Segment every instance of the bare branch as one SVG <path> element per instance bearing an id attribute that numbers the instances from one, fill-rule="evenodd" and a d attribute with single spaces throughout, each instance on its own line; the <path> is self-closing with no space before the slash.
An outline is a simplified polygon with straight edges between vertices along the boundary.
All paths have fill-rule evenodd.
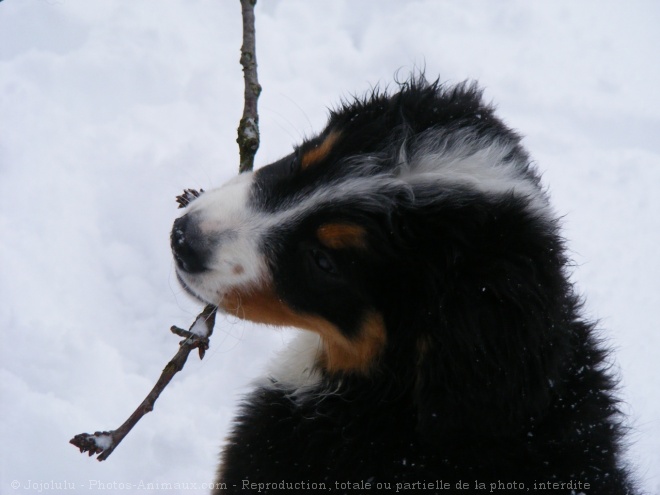
<path id="1" fill-rule="evenodd" d="M 201 360 L 209 346 L 209 339 L 213 330 L 217 307 L 208 304 L 187 331 L 172 325 L 170 330 L 177 335 L 184 338 L 177 353 L 165 367 L 158 381 L 143 401 L 128 419 L 116 430 L 102 432 L 98 431 L 93 434 L 83 433 L 77 435 L 69 442 L 84 452 L 88 452 L 90 456 L 97 454 L 99 462 L 107 459 L 123 439 L 144 415 L 153 410 L 155 402 L 176 373 L 183 368 L 191 351 L 197 347 Z M 254 8 L 257 0 L 241 0 L 243 24 L 243 42 L 240 62 L 243 67 L 245 86 L 243 115 L 239 124 L 237 141 L 239 145 L 240 156 L 239 173 L 252 170 L 255 155 L 259 145 L 259 137 L 257 103 L 261 90 L 257 77 L 256 51 L 255 46 Z M 176 198 L 179 208 L 185 208 L 202 194 L 203 190 L 187 189 Z"/>
<path id="2" fill-rule="evenodd" d="M 257 109 L 257 101 L 262 89 L 258 81 L 257 70 L 254 8 L 257 0 L 241 0 L 243 27 L 243 41 L 240 62 L 243 67 L 244 77 L 244 108 L 242 117 L 239 124 L 237 141 L 240 155 L 239 173 L 252 170 L 254 163 L 254 159 L 260 143 L 258 114 Z"/>
<path id="3" fill-rule="evenodd" d="M 106 459 L 129 432 L 145 414 L 152 411 L 155 403 L 161 393 L 172 379 L 176 373 L 183 369 L 189 354 L 193 349 L 197 348 L 201 359 L 208 348 L 209 338 L 212 333 L 215 321 L 216 307 L 208 304 L 198 316 L 188 331 L 172 326 L 171 331 L 176 334 L 187 337 L 180 344 L 179 350 L 162 371 L 160 378 L 144 400 L 125 422 L 115 430 L 104 432 L 96 432 L 92 434 L 83 433 L 76 436 L 69 442 L 79 448 L 81 452 L 87 452 L 91 455 L 98 454 L 97 460 L 102 461 Z"/>
<path id="4" fill-rule="evenodd" d="M 198 191 L 194 189 L 185 189 L 183 193 L 175 198 L 179 205 L 178 208 L 183 208 L 187 207 L 190 203 L 199 197 L 204 191 L 204 189 L 201 189 Z"/>

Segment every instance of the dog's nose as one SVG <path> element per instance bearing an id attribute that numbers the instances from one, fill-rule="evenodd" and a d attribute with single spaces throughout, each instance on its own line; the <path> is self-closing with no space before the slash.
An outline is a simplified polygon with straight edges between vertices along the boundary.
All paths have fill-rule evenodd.
<path id="1" fill-rule="evenodd" d="M 174 258 L 179 269 L 189 273 L 198 273 L 206 270 L 205 263 L 209 251 L 204 247 L 207 245 L 201 232 L 195 221 L 187 214 L 175 220 L 173 226 L 171 234 L 171 246 Z"/>

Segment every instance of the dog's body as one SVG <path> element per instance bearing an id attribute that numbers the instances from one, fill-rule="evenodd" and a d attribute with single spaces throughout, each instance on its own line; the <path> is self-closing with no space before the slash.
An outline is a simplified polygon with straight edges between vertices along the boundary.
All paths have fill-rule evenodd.
<path id="1" fill-rule="evenodd" d="M 314 494 L 318 488 L 373 490 L 399 487 L 444 493 L 466 482 L 472 492 L 483 488 L 543 490 L 547 493 L 629 494 L 632 488 L 618 459 L 620 434 L 612 381 L 604 367 L 604 353 L 591 325 L 580 317 L 580 304 L 569 281 L 564 249 L 557 222 L 518 136 L 497 119 L 475 86 L 460 85 L 449 90 L 416 78 L 402 85 L 395 94 L 377 93 L 332 112 L 327 128 L 283 159 L 197 198 L 173 227 L 172 242 L 180 281 L 194 296 L 240 317 L 277 326 L 295 326 L 308 331 L 245 401 L 223 455 L 219 479 L 230 492 L 253 488 L 268 492 L 267 483 L 299 483 L 287 487 Z"/>

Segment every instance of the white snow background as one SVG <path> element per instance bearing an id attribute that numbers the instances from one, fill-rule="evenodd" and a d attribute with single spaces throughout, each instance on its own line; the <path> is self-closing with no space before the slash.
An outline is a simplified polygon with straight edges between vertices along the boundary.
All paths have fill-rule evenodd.
<path id="1" fill-rule="evenodd" d="M 169 246 L 170 225 L 178 213 L 174 199 L 185 187 L 213 188 L 237 173 L 236 127 L 242 110 L 243 81 L 239 60 L 241 24 L 239 0 L 169 0 L 149 1 L 75 0 L 7 0 L 0 2 L 0 428 L 0 493 L 79 492 L 128 493 L 149 483 L 172 483 L 169 493 L 205 493 L 200 484 L 213 481 L 217 455 L 240 396 L 291 333 L 219 317 L 207 356 L 201 363 L 194 354 L 156 404 L 105 463 L 82 455 L 67 442 L 75 433 L 118 427 L 142 400 L 176 350 L 179 339 L 167 330 L 173 324 L 187 328 L 201 308 L 185 296 L 174 278 Z M 631 428 L 628 456 L 646 492 L 660 494 L 660 253 L 660 3 L 653 1 L 533 1 L 260 0 L 256 10 L 259 76 L 264 89 L 259 104 L 262 139 L 256 166 L 268 163 L 323 126 L 329 106 L 418 67 L 451 83 L 477 78 L 507 123 L 526 135 L 525 143 L 544 175 L 575 260 L 574 280 L 587 299 L 586 313 L 601 320 L 604 336 L 611 342 Z"/>

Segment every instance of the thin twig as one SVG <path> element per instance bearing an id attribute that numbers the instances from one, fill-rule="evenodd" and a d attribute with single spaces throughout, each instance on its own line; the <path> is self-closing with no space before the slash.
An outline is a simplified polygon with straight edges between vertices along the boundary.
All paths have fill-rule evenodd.
<path id="1" fill-rule="evenodd" d="M 199 197 L 204 191 L 204 189 L 201 189 L 198 191 L 194 189 L 185 189 L 183 194 L 176 197 L 176 200 L 179 205 L 178 208 L 183 208 L 187 207 L 190 203 Z"/>
<path id="2" fill-rule="evenodd" d="M 256 52 L 254 8 L 257 0 L 241 0 L 243 27 L 243 43 L 241 49 L 240 63 L 243 67 L 244 77 L 244 108 L 242 117 L 239 124 L 237 141 L 240 155 L 239 173 L 253 170 L 254 159 L 260 143 L 258 114 L 257 109 L 257 102 L 262 89 L 258 81 Z"/>
<path id="3" fill-rule="evenodd" d="M 143 401 L 128 419 L 116 430 L 102 432 L 98 431 L 93 434 L 83 433 L 77 435 L 69 442 L 84 452 L 88 452 L 90 456 L 98 454 L 97 460 L 103 461 L 110 455 L 128 433 L 143 416 L 153 410 L 155 402 L 176 373 L 183 368 L 191 351 L 197 347 L 201 360 L 208 348 L 215 321 L 216 307 L 208 304 L 187 331 L 172 325 L 170 331 L 186 339 L 180 343 L 179 350 L 166 366 L 156 384 Z M 245 91 L 244 96 L 245 102 L 243 115 L 239 125 L 237 141 L 239 145 L 240 157 L 239 173 L 252 170 L 255 155 L 259 145 L 257 102 L 261 89 L 257 76 L 254 17 L 254 8 L 257 0 L 241 0 L 243 24 L 243 42 L 240 61 L 244 71 Z M 186 189 L 183 194 L 176 197 L 179 208 L 184 208 L 200 196 L 203 190 Z"/>
<path id="4" fill-rule="evenodd" d="M 97 460 L 104 461 L 142 417 L 153 410 L 155 402 L 176 373 L 182 370 L 192 349 L 197 348 L 201 359 L 208 348 L 209 337 L 212 333 L 215 320 L 216 307 L 208 304 L 198 316 L 188 331 L 172 326 L 171 331 L 177 335 L 187 337 L 180 344 L 180 348 L 176 354 L 164 368 L 158 381 L 143 401 L 133 413 L 120 427 L 115 430 L 104 432 L 97 432 L 93 434 L 83 433 L 77 435 L 69 441 L 83 452 L 87 452 L 91 455 L 98 454 Z"/>

